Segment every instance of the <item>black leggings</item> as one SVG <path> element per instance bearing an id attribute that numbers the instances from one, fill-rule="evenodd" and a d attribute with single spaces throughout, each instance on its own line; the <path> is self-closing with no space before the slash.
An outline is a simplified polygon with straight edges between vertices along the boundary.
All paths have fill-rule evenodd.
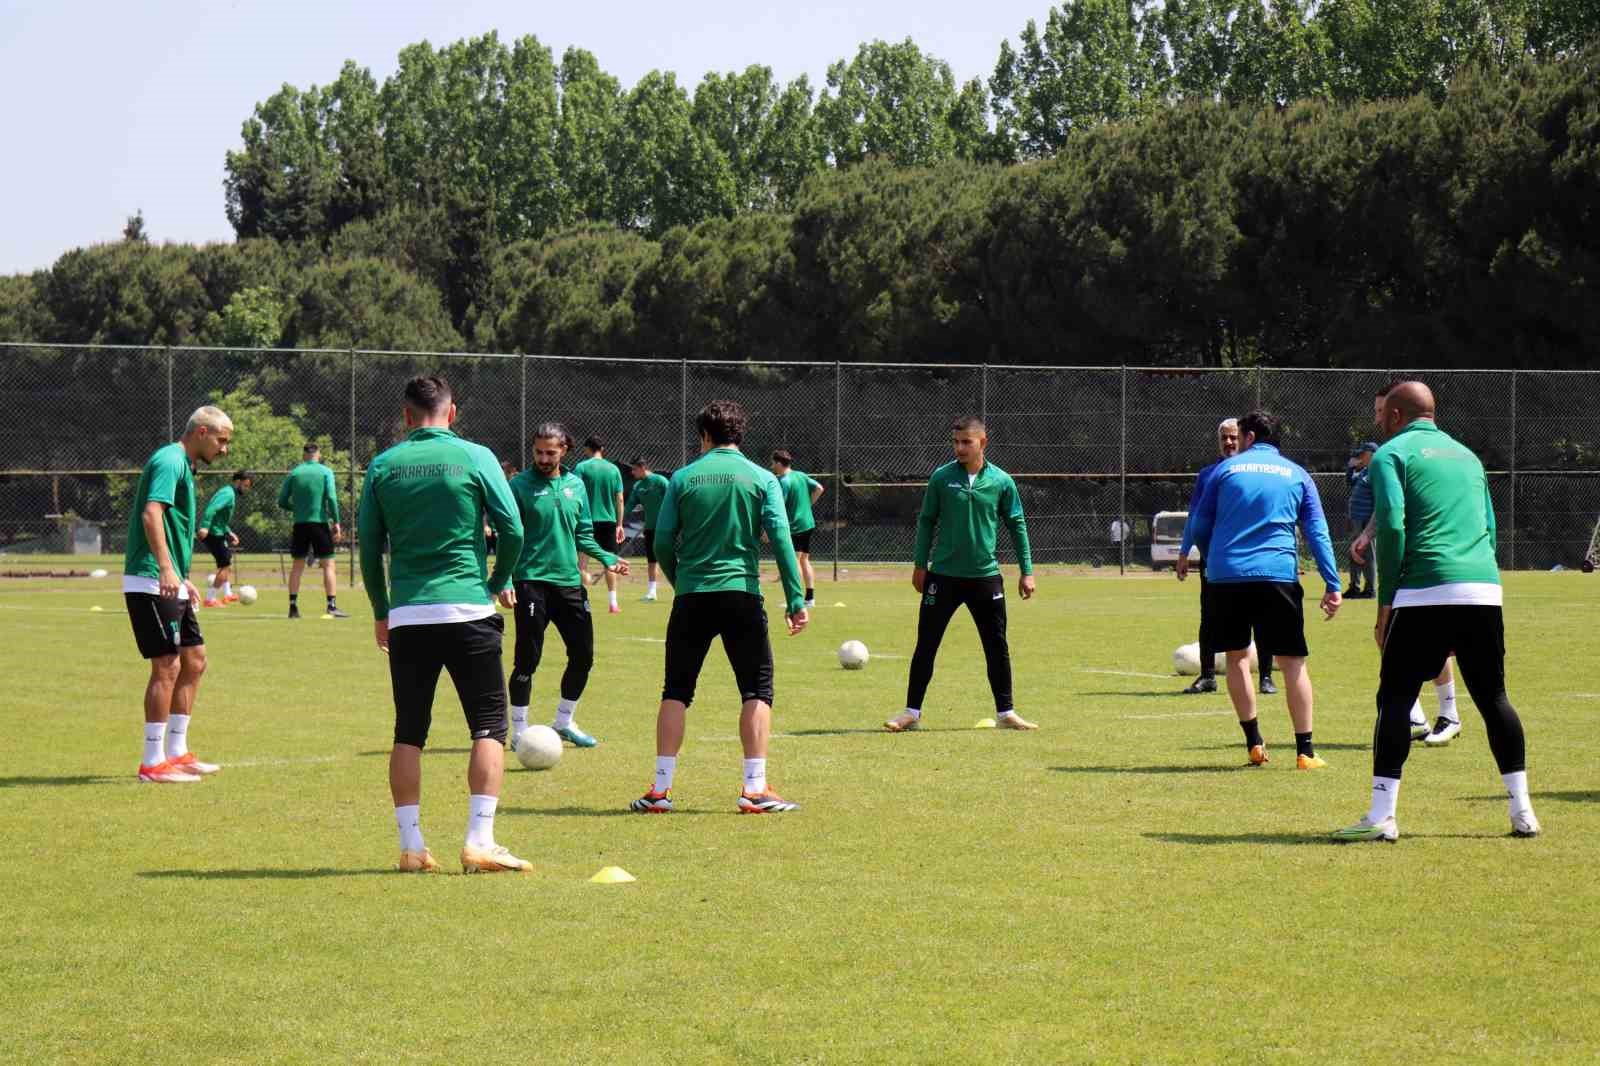
<path id="1" fill-rule="evenodd" d="M 515 611 L 515 645 L 513 671 L 509 686 L 512 706 L 527 706 L 531 698 L 533 676 L 541 662 L 546 629 L 553 621 L 566 647 L 567 662 L 560 684 L 561 699 L 575 701 L 581 698 L 593 665 L 594 653 L 593 623 L 586 592 L 582 586 L 558 586 L 547 582 L 519 581 L 515 584 L 517 603 Z"/>
<path id="2" fill-rule="evenodd" d="M 1508 698 L 1505 687 L 1503 614 L 1499 606 L 1425 606 L 1396 608 L 1391 615 L 1384 646 L 1373 747 L 1373 774 L 1382 777 L 1399 778 L 1411 746 L 1409 714 L 1423 684 L 1437 677 L 1453 650 L 1461 677 L 1484 722 L 1491 751 L 1502 774 L 1525 770 L 1525 740 L 1522 725 Z"/>
<path id="3" fill-rule="evenodd" d="M 959 607 L 965 605 L 974 619 L 985 655 L 988 677 L 998 713 L 1013 710 L 1012 677 L 1007 638 L 1007 617 L 1003 578 L 953 578 L 928 573 L 919 612 L 917 640 L 910 667 L 906 707 L 920 710 L 933 674 L 935 660 L 947 626 Z"/>

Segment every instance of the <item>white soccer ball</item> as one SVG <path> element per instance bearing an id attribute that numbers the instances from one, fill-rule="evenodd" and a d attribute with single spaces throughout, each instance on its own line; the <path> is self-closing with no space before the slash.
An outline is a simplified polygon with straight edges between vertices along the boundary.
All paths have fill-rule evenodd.
<path id="1" fill-rule="evenodd" d="M 243 585 L 239 587 L 237 594 L 241 605 L 250 605 L 255 603 L 258 598 L 258 593 L 255 587 L 251 585 Z"/>
<path id="2" fill-rule="evenodd" d="M 537 771 L 551 769 L 561 760 L 563 749 L 561 738 L 550 726 L 540 724 L 529 726 L 514 739 L 514 750 L 519 760 L 526 769 Z"/>
<path id="3" fill-rule="evenodd" d="M 1200 654 L 1198 641 L 1177 647 L 1173 653 L 1173 666 L 1175 673 L 1185 676 L 1199 675 L 1200 669 Z M 1226 671 L 1226 654 L 1221 652 L 1215 654 L 1214 666 L 1215 672 L 1222 673 Z M 1248 649 L 1248 657 L 1252 671 L 1258 668 L 1258 657 L 1256 647 L 1252 641 Z"/>
<path id="4" fill-rule="evenodd" d="M 89 576 L 93 579 L 98 579 L 108 577 L 108 570 L 101 568 L 97 568 L 90 571 Z"/>
<path id="5" fill-rule="evenodd" d="M 860 670 L 869 662 L 869 653 L 865 644 L 857 639 L 844 642 L 839 648 L 837 654 L 840 665 L 847 670 Z"/>

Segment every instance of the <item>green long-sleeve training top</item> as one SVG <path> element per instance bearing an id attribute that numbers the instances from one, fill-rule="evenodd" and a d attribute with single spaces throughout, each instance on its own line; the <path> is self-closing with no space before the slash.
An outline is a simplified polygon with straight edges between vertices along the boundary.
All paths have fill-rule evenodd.
<path id="1" fill-rule="evenodd" d="M 548 479 L 531 466 L 510 480 L 510 487 L 523 525 L 524 539 L 513 577 L 518 581 L 538 581 L 566 587 L 581 586 L 582 576 L 578 562 L 578 551 L 599 559 L 608 567 L 616 564 L 617 557 L 596 542 L 588 509 L 587 494 L 582 480 L 572 474 L 560 471 Z"/>
<path id="2" fill-rule="evenodd" d="M 914 566 L 950 577 L 979 578 L 996 576 L 1000 571 L 996 553 L 999 524 L 1004 523 L 1010 531 L 1022 575 L 1032 574 L 1031 554 L 1021 500 L 1013 478 L 989 462 L 973 477 L 959 461 L 952 461 L 936 469 L 929 480 L 918 522 Z"/>
<path id="3" fill-rule="evenodd" d="M 295 466 L 284 480 L 277 502 L 280 509 L 292 511 L 294 523 L 315 523 L 338 524 L 341 520 L 333 471 L 320 462 L 308 460 Z"/>

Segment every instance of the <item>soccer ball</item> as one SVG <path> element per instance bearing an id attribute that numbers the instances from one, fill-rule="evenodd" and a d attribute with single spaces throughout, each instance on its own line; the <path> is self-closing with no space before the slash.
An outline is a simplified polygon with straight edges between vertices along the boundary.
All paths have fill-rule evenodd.
<path id="1" fill-rule="evenodd" d="M 523 767 L 535 771 L 546 770 L 555 766 L 561 758 L 563 749 L 560 737 L 551 727 L 541 724 L 530 726 L 515 738 L 514 750 Z"/>
<path id="2" fill-rule="evenodd" d="M 840 665 L 847 670 L 858 670 L 863 668 L 869 660 L 869 653 L 865 644 L 857 640 L 850 640 L 842 644 L 839 648 L 837 654 Z"/>
<path id="3" fill-rule="evenodd" d="M 250 605 L 255 603 L 259 597 L 256 588 L 251 585 L 241 585 L 238 590 L 238 596 L 239 602 L 243 605 Z"/>
<path id="4" fill-rule="evenodd" d="M 1200 654 L 1198 641 L 1177 647 L 1173 653 L 1173 667 L 1176 674 L 1187 676 L 1199 675 L 1200 669 Z M 1248 654 L 1250 665 L 1253 671 L 1259 665 L 1256 647 L 1253 642 L 1249 645 Z M 1226 670 L 1226 653 L 1216 653 L 1214 666 L 1216 671 L 1220 673 Z"/>

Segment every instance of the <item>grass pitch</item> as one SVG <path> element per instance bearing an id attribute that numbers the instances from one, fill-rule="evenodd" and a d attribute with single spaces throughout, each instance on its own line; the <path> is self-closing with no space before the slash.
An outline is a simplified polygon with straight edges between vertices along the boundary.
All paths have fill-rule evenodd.
<path id="1" fill-rule="evenodd" d="M 306 620 L 287 622 L 282 587 L 265 587 L 258 606 L 202 613 L 211 659 L 192 728 L 193 747 L 226 769 L 198 787 L 136 785 L 143 664 L 133 646 L 112 560 L 107 580 L 14 580 L 0 584 L 7 768 L 0 772 L 0 1062 L 816 1062 L 1591 1062 L 1600 1056 L 1596 854 L 1600 791 L 1593 753 L 1600 584 L 1578 574 L 1508 574 L 1508 675 L 1529 735 L 1530 775 L 1544 837 L 1512 840 L 1497 775 L 1464 690 L 1464 735 L 1445 750 L 1413 750 L 1401 799 L 1399 845 L 1331 845 L 1325 835 L 1366 810 L 1375 667 L 1371 603 L 1350 603 L 1333 624 L 1310 623 L 1322 772 L 1297 773 L 1284 698 L 1262 699 L 1271 764 L 1249 770 L 1226 696 L 1181 697 L 1170 651 L 1194 638 L 1197 589 L 1166 576 L 1041 573 L 1039 598 L 1009 603 L 1019 709 L 1043 726 L 1035 735 L 970 728 L 991 713 L 976 636 L 963 614 L 951 625 L 920 733 L 889 736 L 878 725 L 901 708 L 917 603 L 905 577 L 821 584 L 815 624 L 798 638 L 775 636 L 778 694 L 769 776 L 803 810 L 781 817 L 737 817 L 740 758 L 731 674 L 714 648 L 691 719 L 670 817 L 623 813 L 649 782 L 667 603 L 643 606 L 630 579 L 620 618 L 597 614 L 597 664 L 578 719 L 603 742 L 544 773 L 508 772 L 496 834 L 537 868 L 527 877 L 399 876 L 385 773 L 392 705 L 363 595 L 345 592 L 350 622 L 321 621 L 309 580 Z M 453 693 L 442 685 L 424 777 L 423 831 L 450 872 L 465 828 L 464 728 Z M 563 651 L 553 630 L 535 689 L 536 719 L 548 720 Z M 866 640 L 875 658 L 861 673 L 840 671 L 833 650 L 847 638 Z M 638 883 L 601 887 L 586 879 L 604 865 L 624 866 Z"/>

